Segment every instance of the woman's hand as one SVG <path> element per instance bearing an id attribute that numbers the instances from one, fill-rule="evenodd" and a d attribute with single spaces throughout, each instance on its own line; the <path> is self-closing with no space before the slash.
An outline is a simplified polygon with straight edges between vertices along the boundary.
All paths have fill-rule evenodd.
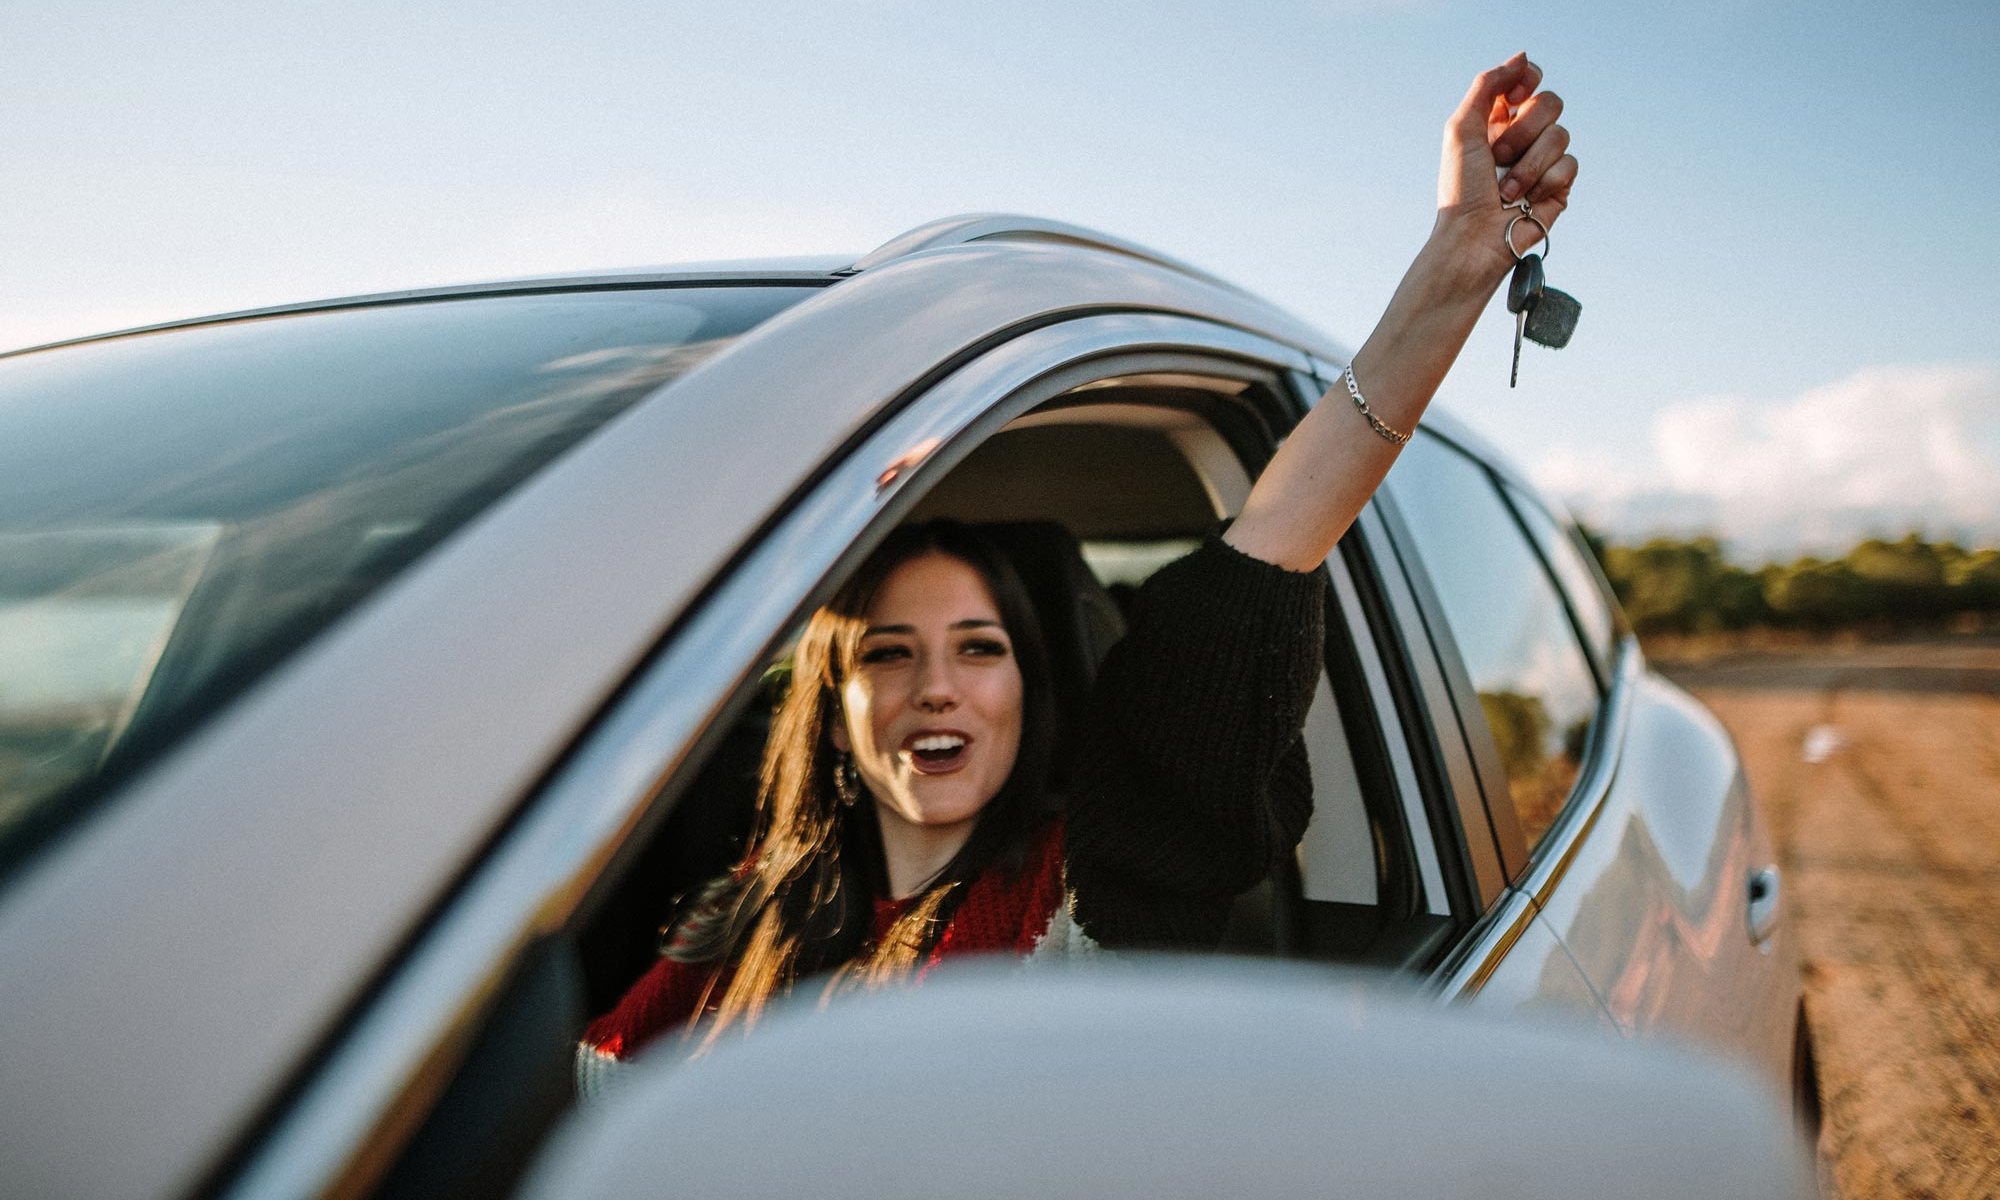
<path id="1" fill-rule="evenodd" d="M 1505 205 L 1525 195 L 1538 220 L 1550 225 L 1566 206 L 1578 163 L 1567 152 L 1569 135 L 1557 121 L 1563 102 L 1551 92 L 1538 92 L 1542 71 L 1520 54 L 1478 76 L 1446 127 L 1436 226 L 1392 297 L 1380 323 L 1354 356 L 1352 370 L 1378 420 L 1399 431 L 1412 431 L 1514 259 L 1504 240 L 1509 222 L 1521 214 Z M 1338 383 L 1293 430 L 1258 480 L 1224 539 L 1243 552 L 1295 571 L 1320 565 L 1386 474 L 1400 445 L 1367 424 Z M 1515 230 L 1515 247 L 1523 250 L 1541 239 L 1541 231 L 1525 220 Z"/>
<path id="2" fill-rule="evenodd" d="M 1504 243 L 1506 227 L 1518 211 L 1504 207 L 1526 196 L 1542 224 L 1551 225 L 1566 207 L 1579 164 L 1567 151 L 1571 135 L 1557 122 L 1564 104 L 1556 93 L 1538 90 L 1543 72 L 1522 53 L 1480 74 L 1446 124 L 1438 190 L 1438 213 L 1435 234 L 1470 271 L 1468 285 L 1480 289 L 1483 300 L 1514 262 Z M 1515 246 L 1522 251 L 1541 240 L 1541 231 L 1525 220 L 1515 230 Z"/>

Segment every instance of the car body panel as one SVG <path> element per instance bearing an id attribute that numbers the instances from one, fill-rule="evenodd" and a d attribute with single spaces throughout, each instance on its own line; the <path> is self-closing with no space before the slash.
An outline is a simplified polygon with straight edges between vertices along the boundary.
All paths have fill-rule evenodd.
<path id="1" fill-rule="evenodd" d="M 1443 984 L 1443 997 L 1484 1012 L 1523 1014 L 1591 1023 L 1613 1038 L 1624 1032 L 1610 1015 L 1588 978 L 1528 897 L 1513 891 L 1490 915 L 1485 929 L 1474 933 L 1475 949 Z"/>
<path id="2" fill-rule="evenodd" d="M 774 1014 L 760 1034 L 690 1063 L 641 1060 L 624 1091 L 574 1115 L 521 1195 L 539 1200 L 617 1200 L 664 1190 L 715 1198 L 807 1194 L 834 1200 L 935 1194 L 979 1200 L 1022 1196 L 1295 1198 L 1300 1196 L 1624 1198 L 1813 1196 L 1812 1162 L 1783 1111 L 1742 1068 L 1667 1047 L 1624 1045 L 1555 1023 L 1437 1009 L 1371 978 L 1286 963 L 1139 961 L 1101 971 L 976 968 L 916 990 L 894 989 L 821 1011 L 806 1003 Z M 938 1126 L 937 1081 L 977 1080 L 977 1086 L 950 1088 L 950 1115 L 981 1138 L 910 1137 Z"/>
<path id="3" fill-rule="evenodd" d="M 1620 766 L 1586 834 L 1580 838 L 1560 874 L 1539 882 L 1539 907 L 1601 994 L 1612 1017 L 1632 1036 L 1674 1036 L 1724 1049 L 1761 1066 L 1775 1085 L 1789 1081 L 1798 976 L 1796 941 L 1783 918 L 1762 946 L 1753 943 L 1748 926 L 1748 883 L 1752 874 L 1775 861 L 1771 837 L 1752 806 L 1736 754 L 1719 722 L 1690 697 L 1654 673 L 1637 674 Z"/>
<path id="4" fill-rule="evenodd" d="M 1534 939 L 1519 906 L 1530 902 L 1586 981 L 1594 1003 L 1631 1036 L 1676 1036 L 1726 1050 L 1758 1064 L 1775 1087 L 1789 1082 L 1798 960 L 1782 926 L 1759 946 L 1748 936 L 1749 881 L 1774 863 L 1770 836 L 1748 799 L 1736 750 L 1712 714 L 1646 667 L 1635 640 L 1627 638 L 1611 673 L 1568 804 L 1537 846 L 1526 846 L 1508 794 L 1505 771 L 1440 603 L 1419 558 L 1403 556 L 1413 599 L 1451 697 L 1449 705 L 1435 705 L 1437 730 L 1462 734 L 1472 769 L 1451 775 L 1469 838 L 1477 824 L 1472 798 L 1486 796 L 1483 811 L 1508 872 L 1508 892 L 1484 924 L 1446 967 L 1445 994 L 1481 992 L 1488 971 L 1516 969 L 1511 956 Z M 1534 1003 L 1581 1007 L 1582 995 L 1564 970 L 1536 977 L 1551 989 Z M 1397 515 L 1393 482 L 1376 501 L 1395 546 L 1405 545 L 1415 534 Z M 1494 473 L 1521 487 L 1519 476 L 1474 439 L 1446 431 Z M 1515 1004 L 1528 1004 L 1533 986 L 1514 975 Z"/>

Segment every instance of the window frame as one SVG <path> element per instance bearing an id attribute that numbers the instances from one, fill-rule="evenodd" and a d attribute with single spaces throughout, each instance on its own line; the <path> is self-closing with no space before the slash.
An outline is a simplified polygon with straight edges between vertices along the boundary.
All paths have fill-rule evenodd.
<path id="1" fill-rule="evenodd" d="M 1438 738 L 1438 713 L 1450 714 L 1434 660 L 1409 655 L 1404 646 L 1420 620 L 1377 501 L 1371 499 L 1327 561 L 1331 583 L 1326 669 L 1359 771 L 1367 758 L 1375 757 L 1389 778 L 1376 781 L 1392 797 L 1422 893 L 1421 909 L 1410 916 L 1411 929 L 1394 937 L 1401 950 L 1395 966 L 1421 974 L 1437 966 L 1498 896 L 1504 885 L 1483 807 L 1464 807 L 1452 778 L 1469 779 L 1470 765 L 1460 744 Z M 1328 392 L 1324 377 L 1318 372 L 1293 376 L 1294 394 L 1301 417 Z"/>
<path id="2" fill-rule="evenodd" d="M 1616 643 L 1580 771 L 1564 807 L 1530 856 L 1520 833 L 1495 743 L 1482 718 L 1477 726 L 1488 746 L 1484 762 L 1460 723 L 1460 712 L 1480 710 L 1436 593 L 1415 551 L 1415 541 L 1386 487 L 1367 504 L 1342 549 L 1356 565 L 1355 578 L 1371 580 L 1378 594 L 1363 597 L 1383 666 L 1391 675 L 1403 730 L 1417 729 L 1422 739 L 1409 739 L 1409 759 L 1422 780 L 1441 847 L 1457 842 L 1453 876 L 1471 916 L 1433 969 L 1427 985 L 1445 999 L 1474 996 L 1524 933 L 1593 829 L 1616 776 L 1638 681 L 1646 670 L 1639 646 L 1593 555 L 1583 555 L 1612 609 Z M 1464 453 L 1489 476 L 1511 516 L 1521 524 L 1511 491 L 1539 501 L 1539 491 L 1506 463 L 1439 421 L 1418 431 Z M 1308 406 L 1338 378 L 1340 368 L 1312 355 L 1310 373 L 1298 382 Z M 1548 564 L 1531 529 L 1521 531 L 1568 609 L 1572 601 Z M 1496 821 L 1487 796 L 1500 796 L 1503 821 Z M 1577 541 L 1573 524 L 1558 518 L 1556 524 Z"/>
<path id="3" fill-rule="evenodd" d="M 394 970 L 331 1042 L 218 1189 L 228 1195 L 370 1186 L 424 1120 L 496 1008 L 516 967 L 549 938 L 573 937 L 631 857 L 665 819 L 678 793 L 748 703 L 769 654 L 947 470 L 1009 421 L 1080 384 L 1114 375 L 1187 369 L 1269 384 L 1280 410 L 1260 415 L 1273 446 L 1295 416 L 1283 410 L 1282 373 L 1306 368 L 1303 352 L 1240 329 L 1179 315 L 1121 312 L 1089 314 L 1015 333 L 915 392 L 828 461 L 785 512 L 775 515 L 675 624 L 525 805 L 519 816 L 458 884 Z M 1241 453 L 1238 437 L 1217 426 Z M 1244 459 L 1253 475 L 1262 459 Z"/>

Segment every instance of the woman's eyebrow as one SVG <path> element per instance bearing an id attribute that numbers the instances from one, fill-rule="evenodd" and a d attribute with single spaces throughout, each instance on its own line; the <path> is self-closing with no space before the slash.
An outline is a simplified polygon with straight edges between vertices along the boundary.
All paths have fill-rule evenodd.
<path id="1" fill-rule="evenodd" d="M 868 627 L 864 632 L 863 637 L 878 635 L 912 635 L 916 633 L 915 626 L 907 624 L 888 624 Z M 993 619 L 981 618 L 968 618 L 953 623 L 949 628 L 955 630 L 978 628 L 1003 628 L 1002 622 Z"/>

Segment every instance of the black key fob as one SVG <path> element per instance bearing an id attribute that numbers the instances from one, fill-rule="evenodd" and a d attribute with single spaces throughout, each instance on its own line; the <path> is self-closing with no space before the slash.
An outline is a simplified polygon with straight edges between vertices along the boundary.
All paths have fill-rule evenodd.
<path id="1" fill-rule="evenodd" d="M 1510 313 L 1520 313 L 1535 306 L 1545 288 L 1545 276 L 1541 254 L 1529 253 L 1518 259 L 1510 279 L 1506 306 Z"/>

